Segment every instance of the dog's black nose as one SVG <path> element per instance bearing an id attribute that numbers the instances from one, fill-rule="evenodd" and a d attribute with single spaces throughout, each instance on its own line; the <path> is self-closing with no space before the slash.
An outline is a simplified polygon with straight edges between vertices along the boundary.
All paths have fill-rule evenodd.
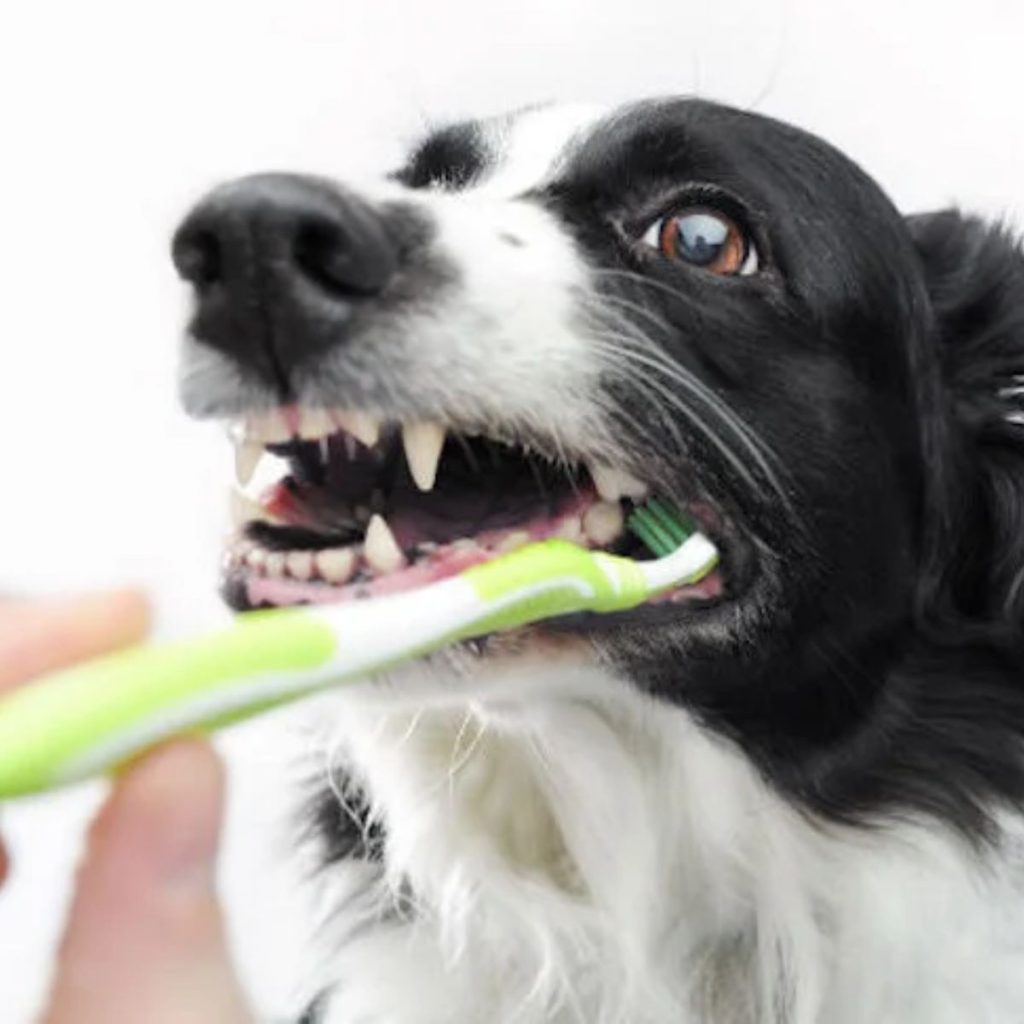
<path id="1" fill-rule="evenodd" d="M 190 213 L 175 234 L 171 253 L 180 275 L 195 287 L 197 302 L 190 332 L 200 341 L 231 356 L 275 387 L 287 390 L 293 369 L 345 340 L 346 326 L 355 306 L 382 293 L 395 273 L 398 258 L 381 217 L 367 202 L 323 180 L 294 175 L 266 174 L 239 179 L 215 190 Z"/>

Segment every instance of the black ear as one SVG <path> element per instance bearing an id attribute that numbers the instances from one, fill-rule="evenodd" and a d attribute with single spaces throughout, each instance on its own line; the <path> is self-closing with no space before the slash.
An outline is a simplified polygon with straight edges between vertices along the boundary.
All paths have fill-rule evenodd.
<path id="1" fill-rule="evenodd" d="M 1024 635 L 1024 254 L 1020 241 L 1008 228 L 951 210 L 909 218 L 908 225 L 922 263 L 932 314 L 930 350 L 939 357 L 942 397 L 939 409 L 930 410 L 936 422 L 928 458 L 946 462 L 939 500 L 942 525 L 932 531 L 932 550 L 926 574 L 932 591 L 925 599 L 932 605 L 930 611 L 951 626 L 951 617 L 988 635 L 998 634 L 1020 652 Z"/>

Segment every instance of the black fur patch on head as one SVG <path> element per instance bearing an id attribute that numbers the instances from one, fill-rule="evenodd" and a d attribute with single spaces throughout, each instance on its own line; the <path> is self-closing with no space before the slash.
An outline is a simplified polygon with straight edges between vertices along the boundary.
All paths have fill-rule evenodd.
<path id="1" fill-rule="evenodd" d="M 489 157 L 481 129 L 476 122 L 465 122 L 446 127 L 431 134 L 414 150 L 405 166 L 394 174 L 395 179 L 411 188 L 439 187 L 449 189 L 464 188 L 480 175 L 488 165 Z"/>

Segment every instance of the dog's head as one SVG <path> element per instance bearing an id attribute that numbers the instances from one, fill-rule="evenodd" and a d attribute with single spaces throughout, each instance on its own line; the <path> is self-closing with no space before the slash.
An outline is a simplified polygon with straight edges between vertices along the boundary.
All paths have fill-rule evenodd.
<path id="1" fill-rule="evenodd" d="M 549 624 L 621 666 L 641 685 L 717 720 L 771 755 L 818 748 L 859 721 L 885 679 L 882 667 L 931 623 L 1018 638 L 1024 604 L 1020 518 L 1024 285 L 1021 256 L 1007 235 L 951 213 L 906 222 L 864 172 L 823 141 L 776 121 L 695 100 L 635 104 L 610 113 L 556 106 L 447 128 L 428 137 L 390 178 L 365 187 L 295 175 L 259 175 L 220 186 L 194 209 L 175 236 L 175 260 L 196 293 L 182 380 L 185 405 L 195 415 L 235 421 L 243 477 L 264 448 L 287 460 L 287 478 L 244 509 L 228 564 L 228 595 L 236 606 L 347 599 L 421 585 L 532 538 L 559 533 L 599 547 L 641 554 L 622 524 L 631 502 L 655 491 L 685 510 L 718 545 L 722 558 L 715 577 L 630 613 Z"/>

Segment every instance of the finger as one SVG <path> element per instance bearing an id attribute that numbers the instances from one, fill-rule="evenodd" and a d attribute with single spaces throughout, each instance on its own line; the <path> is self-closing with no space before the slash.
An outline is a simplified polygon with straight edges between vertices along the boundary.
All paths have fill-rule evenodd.
<path id="1" fill-rule="evenodd" d="M 222 808 L 223 776 L 219 762 L 207 745 L 184 739 L 158 749 L 134 766 L 121 780 L 93 826 L 61 952 L 47 1024 L 108 1024 L 112 1021 L 144 1021 L 149 1024 L 241 1024 L 250 1020 L 230 963 L 215 888 L 215 862 Z"/>
<path id="2" fill-rule="evenodd" d="M 145 597 L 137 591 L 123 590 L 56 601 L 6 602 L 0 605 L 0 691 L 26 681 L 40 674 L 141 640 L 148 630 L 149 616 Z"/>

